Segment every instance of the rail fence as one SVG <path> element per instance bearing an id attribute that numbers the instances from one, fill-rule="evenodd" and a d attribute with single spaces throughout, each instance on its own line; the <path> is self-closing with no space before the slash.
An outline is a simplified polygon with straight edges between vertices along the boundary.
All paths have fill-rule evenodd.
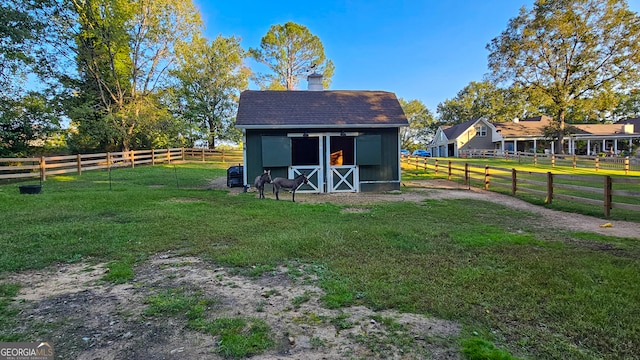
<path id="1" fill-rule="evenodd" d="M 47 176 L 69 173 L 81 174 L 85 171 L 123 167 L 133 167 L 141 165 L 152 165 L 182 161 L 237 161 L 242 158 L 234 151 L 229 152 L 207 149 L 179 148 L 171 148 L 167 149 L 135 150 L 124 152 L 114 152 L 57 156 L 47 156 L 24 158 L 0 158 L 0 180 L 5 179 L 38 178 L 42 181 L 46 181 Z"/>
<path id="2" fill-rule="evenodd" d="M 636 158 L 615 156 L 611 157 L 572 155 L 550 154 L 543 154 L 527 152 L 520 152 L 497 150 L 464 150 L 460 152 L 460 158 L 489 158 L 511 160 L 516 160 L 520 163 L 537 165 L 564 166 L 576 168 L 590 168 L 596 171 L 600 169 L 615 170 L 624 170 L 627 175 L 629 171 L 640 171 L 640 159 Z"/>
<path id="3" fill-rule="evenodd" d="M 484 188 L 486 190 L 500 189 L 514 196 L 524 194 L 543 201 L 547 204 L 551 204 L 555 200 L 562 200 L 597 206 L 601 206 L 606 217 L 610 216 L 610 211 L 615 208 L 633 211 L 640 211 L 640 177 L 584 176 L 569 175 L 546 172 L 519 171 L 515 169 L 485 166 L 480 166 L 463 162 L 430 158 L 408 156 L 401 158 L 405 164 L 416 170 L 433 171 L 436 176 L 446 176 L 448 180 L 458 179 L 464 182 L 464 186 Z"/>

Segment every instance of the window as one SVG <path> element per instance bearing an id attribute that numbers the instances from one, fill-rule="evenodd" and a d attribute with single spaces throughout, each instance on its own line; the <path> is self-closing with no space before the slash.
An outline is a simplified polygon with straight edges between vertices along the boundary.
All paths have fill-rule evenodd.
<path id="1" fill-rule="evenodd" d="M 487 127 L 484 125 L 476 125 L 475 129 L 476 131 L 476 136 L 481 137 L 486 137 L 487 135 Z"/>

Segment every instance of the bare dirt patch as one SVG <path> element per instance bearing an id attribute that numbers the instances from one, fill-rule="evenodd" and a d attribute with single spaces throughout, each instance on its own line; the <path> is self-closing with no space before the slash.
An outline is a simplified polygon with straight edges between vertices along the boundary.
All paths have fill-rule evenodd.
<path id="1" fill-rule="evenodd" d="M 41 271 L 30 271 L 13 275 L 4 281 L 21 283 L 23 287 L 15 304 L 25 319 L 21 326 L 33 328 L 50 327 L 54 338 L 50 339 L 60 359 L 222 359 L 216 352 L 218 338 L 187 329 L 185 316 L 148 317 L 144 315 L 145 300 L 163 290 L 181 288 L 202 292 L 202 296 L 213 301 L 209 311 L 211 317 L 243 317 L 263 319 L 271 328 L 275 343 L 275 348 L 252 359 L 323 359 L 368 358 L 421 359 L 427 358 L 459 359 L 455 343 L 447 339 L 455 338 L 460 329 L 458 324 L 414 314 L 403 314 L 392 311 L 375 312 L 361 306 L 334 310 L 323 308 L 320 301 L 323 291 L 315 285 L 312 278 L 296 278 L 289 275 L 288 268 L 284 267 L 254 279 L 234 273 L 213 263 L 190 257 L 162 253 L 136 268 L 136 277 L 131 284 L 113 285 L 100 280 L 105 271 L 104 265 L 68 264 Z M 396 325 L 391 327 L 380 319 L 392 321 Z M 336 326 L 335 319 L 340 319 L 342 326 Z M 295 272 L 305 271 L 301 264 Z M 409 348 L 399 343 L 411 343 Z"/>

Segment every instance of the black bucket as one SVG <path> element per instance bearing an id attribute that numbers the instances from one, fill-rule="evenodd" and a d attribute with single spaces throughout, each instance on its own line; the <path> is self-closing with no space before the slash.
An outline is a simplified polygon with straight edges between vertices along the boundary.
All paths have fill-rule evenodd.
<path id="1" fill-rule="evenodd" d="M 20 185 L 19 188 L 20 194 L 38 194 L 41 192 L 42 186 L 43 185 Z"/>

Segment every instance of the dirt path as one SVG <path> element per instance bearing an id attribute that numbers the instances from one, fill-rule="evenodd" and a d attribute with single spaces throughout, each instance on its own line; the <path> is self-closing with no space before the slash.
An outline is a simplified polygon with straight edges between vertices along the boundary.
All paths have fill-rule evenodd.
<path id="1" fill-rule="evenodd" d="M 305 264 L 290 264 L 254 279 L 236 274 L 230 270 L 202 260 L 173 253 L 158 254 L 136 268 L 134 280 L 129 284 L 115 285 L 100 280 L 106 271 L 106 264 L 62 264 L 45 269 L 5 275 L 0 282 L 21 283 L 22 289 L 14 306 L 19 309 L 21 320 L 18 330 L 38 336 L 39 328 L 54 338 L 42 339 L 53 343 L 57 359 L 223 359 L 216 352 L 218 338 L 187 329 L 185 316 L 148 317 L 142 313 L 148 306 L 147 299 L 169 289 L 181 289 L 186 292 L 197 292 L 214 303 L 207 309 L 214 317 L 245 317 L 263 319 L 275 335 L 275 349 L 251 358 L 262 360 L 372 358 L 405 359 L 460 359 L 457 345 L 448 339 L 455 338 L 461 328 L 457 323 L 411 314 L 403 314 L 391 311 L 375 312 L 363 307 L 356 307 L 331 310 L 323 308 L 320 301 L 323 291 L 313 282 L 313 276 Z M 640 224 L 612 220 L 611 227 L 599 227 L 607 221 L 591 217 L 554 211 L 507 196 L 480 190 L 467 190 L 452 182 L 437 180 L 404 183 L 412 190 L 394 194 L 296 194 L 297 202 L 318 203 L 329 202 L 350 205 L 361 205 L 384 201 L 422 201 L 426 199 L 474 199 L 491 201 L 510 207 L 540 214 L 545 225 L 560 229 L 591 232 L 613 236 L 639 238 Z M 230 196 L 242 192 L 242 188 L 226 189 L 225 178 L 211 181 L 211 187 L 230 190 Z M 302 277 L 293 277 L 292 273 L 308 274 Z M 268 186 L 266 193 L 270 198 L 271 190 Z M 410 348 L 401 344 L 411 343 Z"/>

